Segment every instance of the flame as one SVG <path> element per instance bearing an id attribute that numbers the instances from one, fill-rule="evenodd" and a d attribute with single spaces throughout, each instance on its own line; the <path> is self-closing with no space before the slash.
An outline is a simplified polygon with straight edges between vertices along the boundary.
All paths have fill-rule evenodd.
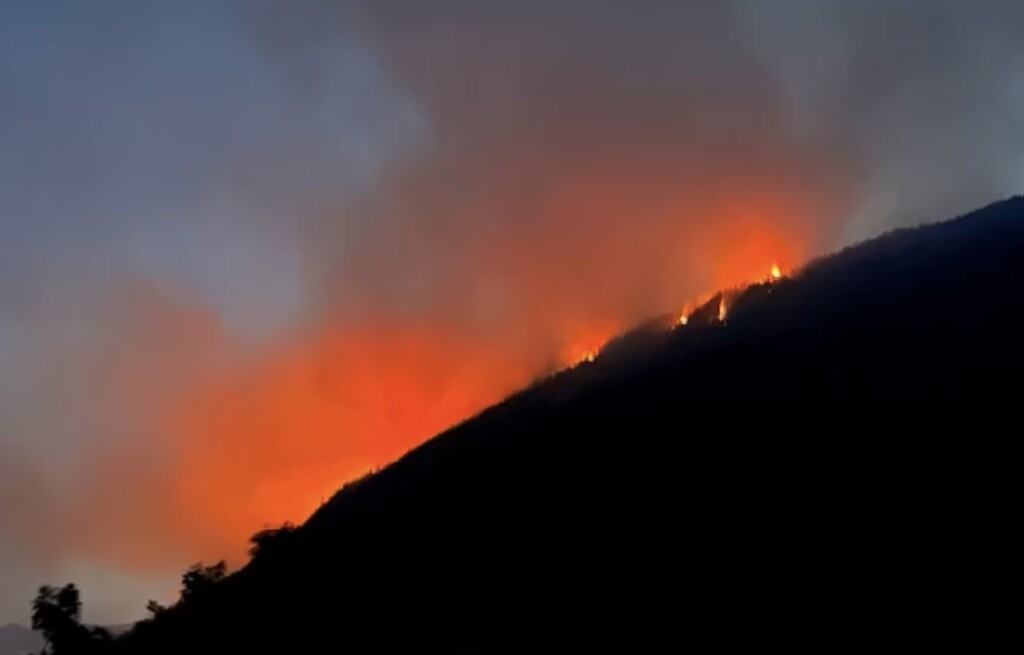
<path id="1" fill-rule="evenodd" d="M 750 284 L 771 283 L 778 281 L 783 277 L 782 271 L 777 262 L 773 262 L 769 269 L 769 276 L 765 278 L 753 278 L 754 281 L 733 286 L 730 291 L 719 292 L 719 302 L 717 316 L 718 322 L 725 322 L 729 309 L 729 298 L 734 297 Z M 700 307 L 711 301 L 713 297 L 710 293 L 706 293 L 685 304 L 673 326 L 678 327 L 686 326 L 689 322 L 690 315 L 695 307 Z"/>

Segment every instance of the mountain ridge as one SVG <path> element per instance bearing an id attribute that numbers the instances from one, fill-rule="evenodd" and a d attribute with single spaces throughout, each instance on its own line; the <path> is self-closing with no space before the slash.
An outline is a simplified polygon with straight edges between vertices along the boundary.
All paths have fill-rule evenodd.
<path id="1" fill-rule="evenodd" d="M 880 639 L 912 640 L 935 622 L 936 636 L 966 641 L 999 635 L 1008 611 L 999 577 L 1012 549 L 1006 522 L 1017 445 L 1003 434 L 1017 402 L 1010 381 L 1024 359 L 1015 331 L 1024 312 L 1020 261 L 1024 261 L 1024 199 L 1016 197 L 939 224 L 890 233 L 810 263 L 792 278 L 744 288 L 732 299 L 724 325 L 710 319 L 669 330 L 645 330 L 624 335 L 594 360 L 540 382 L 444 432 L 372 475 L 343 487 L 298 529 L 206 595 L 140 626 L 114 643 L 115 650 L 269 647 L 383 649 L 618 646 L 799 641 L 864 645 Z"/>

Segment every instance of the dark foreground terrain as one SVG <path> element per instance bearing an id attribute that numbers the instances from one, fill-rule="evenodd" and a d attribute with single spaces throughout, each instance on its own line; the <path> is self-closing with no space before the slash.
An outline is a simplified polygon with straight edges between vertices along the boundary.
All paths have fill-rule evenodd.
<path id="1" fill-rule="evenodd" d="M 697 649 L 789 644 L 803 647 L 994 646 L 1019 635 L 1019 476 L 1024 353 L 1024 199 L 1012 199 L 947 223 L 891 234 L 819 261 L 794 278 L 751 288 L 735 299 L 724 326 L 705 311 L 680 330 L 640 330 L 610 346 L 601 357 L 536 385 L 432 440 L 380 472 L 343 489 L 297 530 L 267 543 L 247 567 L 114 641 L 112 652 L 244 650 L 514 650 Z"/>

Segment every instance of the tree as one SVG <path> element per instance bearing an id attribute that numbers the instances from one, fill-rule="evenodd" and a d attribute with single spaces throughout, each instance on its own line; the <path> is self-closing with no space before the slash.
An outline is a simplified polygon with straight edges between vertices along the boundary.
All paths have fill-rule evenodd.
<path id="1" fill-rule="evenodd" d="M 81 607 L 80 594 L 75 584 L 71 583 L 59 588 L 48 586 L 40 587 L 38 594 L 32 603 L 32 628 L 42 633 L 47 643 L 47 648 L 43 652 L 55 655 L 86 652 L 102 641 L 109 639 L 109 633 L 99 628 L 90 629 L 80 623 Z"/>
<path id="2" fill-rule="evenodd" d="M 182 576 L 181 602 L 186 602 L 204 593 L 215 584 L 219 582 L 226 576 L 227 566 L 226 561 L 222 560 L 212 565 L 206 567 L 200 562 L 193 565 Z"/>

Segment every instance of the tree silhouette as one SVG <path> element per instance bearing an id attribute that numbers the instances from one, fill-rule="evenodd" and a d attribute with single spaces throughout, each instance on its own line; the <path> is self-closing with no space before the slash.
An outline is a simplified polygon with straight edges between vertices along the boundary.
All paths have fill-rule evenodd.
<path id="1" fill-rule="evenodd" d="M 31 624 L 33 629 L 42 633 L 47 643 L 43 652 L 53 655 L 88 652 L 111 639 L 109 632 L 102 628 L 84 626 L 80 622 L 82 604 L 79 591 L 72 582 L 62 587 L 42 586 L 32 604 Z"/>
<path id="2" fill-rule="evenodd" d="M 210 588 L 225 577 L 227 572 L 226 561 L 222 560 L 212 565 L 206 567 L 200 562 L 193 565 L 182 575 L 182 582 L 181 601 L 186 602 L 204 593 Z"/>

